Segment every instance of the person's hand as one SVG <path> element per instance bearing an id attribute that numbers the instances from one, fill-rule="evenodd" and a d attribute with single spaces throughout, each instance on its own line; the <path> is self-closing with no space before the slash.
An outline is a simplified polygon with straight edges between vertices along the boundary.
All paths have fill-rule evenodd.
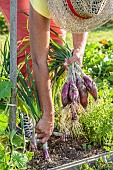
<path id="1" fill-rule="evenodd" d="M 67 70 L 68 68 L 68 66 L 74 62 L 77 62 L 78 63 L 80 67 L 82 67 L 82 63 L 84 52 L 85 51 L 81 51 L 78 49 L 79 50 L 75 49 L 77 50 L 73 50 L 72 55 L 73 56 L 68 59 L 65 59 L 64 65 L 66 68 Z"/>
<path id="2" fill-rule="evenodd" d="M 37 133 L 37 137 L 42 144 L 43 142 L 43 144 L 47 142 L 53 131 L 54 127 L 54 118 L 52 114 L 51 118 L 46 117 L 42 117 L 39 121 L 35 128 L 35 130 Z"/>

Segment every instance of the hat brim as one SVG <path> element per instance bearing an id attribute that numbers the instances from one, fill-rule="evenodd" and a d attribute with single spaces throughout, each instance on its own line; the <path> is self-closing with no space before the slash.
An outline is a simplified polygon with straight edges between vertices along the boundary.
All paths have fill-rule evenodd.
<path id="1" fill-rule="evenodd" d="M 104 8 L 100 14 L 88 19 L 83 19 L 79 18 L 73 14 L 71 12 L 69 9 L 66 9 L 66 6 L 64 6 L 63 0 L 47 0 L 49 10 L 52 18 L 57 25 L 61 28 L 67 30 L 65 31 L 70 31 L 75 33 L 79 33 L 88 32 L 93 30 L 99 27 L 105 23 L 110 20 L 110 19 L 113 15 L 113 0 L 109 0 L 106 4 Z"/>

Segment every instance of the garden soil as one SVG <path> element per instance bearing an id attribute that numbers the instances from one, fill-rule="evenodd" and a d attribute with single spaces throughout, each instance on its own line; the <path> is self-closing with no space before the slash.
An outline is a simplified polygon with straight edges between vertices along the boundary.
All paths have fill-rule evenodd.
<path id="1" fill-rule="evenodd" d="M 67 141 L 63 142 L 61 138 L 61 137 L 52 136 L 49 140 L 48 143 L 49 150 L 50 160 L 44 160 L 41 146 L 37 147 L 39 148 L 39 151 L 36 153 L 35 154 L 32 160 L 28 164 L 28 169 L 26 170 L 45 170 L 53 168 L 68 163 L 90 157 L 101 153 L 105 152 L 101 147 L 97 147 L 92 145 L 89 145 L 87 140 L 83 139 L 74 139 L 68 138 Z"/>

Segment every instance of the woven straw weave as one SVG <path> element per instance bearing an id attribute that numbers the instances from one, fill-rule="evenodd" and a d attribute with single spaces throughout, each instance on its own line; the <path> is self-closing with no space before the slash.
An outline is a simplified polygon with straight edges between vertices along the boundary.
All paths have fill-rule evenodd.
<path id="1" fill-rule="evenodd" d="M 47 0 L 48 6 L 51 16 L 57 25 L 61 28 L 65 29 L 65 30 L 78 33 L 87 32 L 91 31 L 107 22 L 113 15 L 113 0 L 71 0 L 71 2 L 75 11 L 80 15 L 89 19 L 83 19 L 78 17 L 74 15 L 68 6 L 67 1 L 65 0 Z"/>

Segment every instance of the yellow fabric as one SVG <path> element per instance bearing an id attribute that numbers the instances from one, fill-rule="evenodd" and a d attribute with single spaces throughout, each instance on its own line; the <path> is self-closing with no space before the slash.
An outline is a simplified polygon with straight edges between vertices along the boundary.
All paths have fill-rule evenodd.
<path id="1" fill-rule="evenodd" d="M 30 0 L 30 2 L 32 6 L 36 11 L 42 15 L 47 18 L 50 18 L 50 15 L 46 1 L 47 0 Z"/>

